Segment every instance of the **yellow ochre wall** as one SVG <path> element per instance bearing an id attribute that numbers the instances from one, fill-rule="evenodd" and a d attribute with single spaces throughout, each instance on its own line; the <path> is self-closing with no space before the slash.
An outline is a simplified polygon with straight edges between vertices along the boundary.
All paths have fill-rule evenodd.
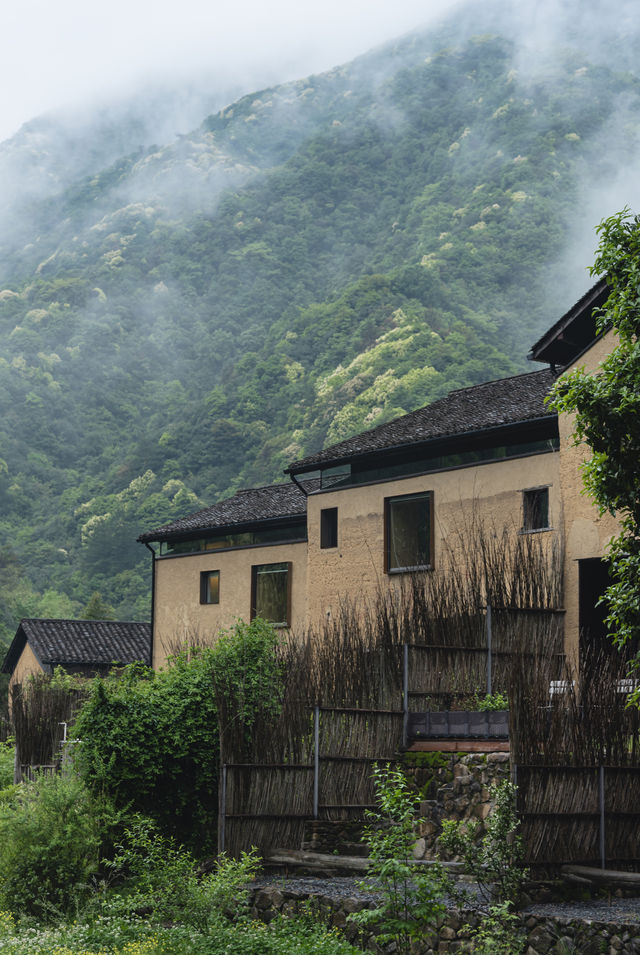
<path id="1" fill-rule="evenodd" d="M 559 419 L 560 447 L 560 487 L 563 501 L 565 545 L 566 549 L 565 572 L 565 650 L 577 669 L 579 641 L 579 559 L 601 557 L 605 554 L 608 541 L 619 531 L 618 521 L 610 515 L 599 516 L 597 509 L 589 496 L 583 493 L 582 474 L 580 466 L 587 453 L 585 446 L 574 446 L 573 439 L 574 415 L 560 414 Z M 610 333 L 600 339 L 569 368 L 584 367 L 587 372 L 593 373 L 615 343 L 614 335 Z"/>
<path id="2" fill-rule="evenodd" d="M 11 693 L 13 685 L 23 682 L 28 675 L 42 673 L 43 669 L 27 641 L 19 658 L 15 668 L 11 676 L 9 684 L 9 700 L 11 700 Z"/>
<path id="3" fill-rule="evenodd" d="M 510 525 L 516 534 L 522 526 L 522 490 L 549 485 L 550 529 L 557 529 L 562 516 L 559 495 L 559 456 L 555 451 L 541 454 L 361 486 L 315 493 L 308 497 L 308 542 L 267 546 L 163 558 L 155 561 L 156 586 L 153 666 L 162 666 L 175 647 L 192 635 L 213 639 L 219 630 L 230 626 L 239 617 L 250 619 L 251 565 L 291 561 L 292 629 L 299 632 L 308 624 L 317 624 L 335 611 L 342 598 L 374 597 L 380 587 L 398 586 L 402 575 L 384 573 L 384 498 L 429 491 L 434 495 L 434 563 L 441 559 L 445 539 L 451 541 L 473 518 L 499 530 Z M 320 549 L 320 509 L 338 507 L 338 548 Z M 214 605 L 199 604 L 200 572 L 220 570 L 220 604 Z"/>
<path id="4" fill-rule="evenodd" d="M 196 636 L 212 641 L 220 630 L 230 627 L 239 616 L 246 621 L 250 620 L 251 600 L 251 569 L 253 565 L 277 563 L 288 561 L 292 563 L 290 584 L 292 597 L 291 604 L 292 627 L 298 629 L 304 624 L 306 605 L 306 542 L 290 544 L 282 544 L 223 551 L 214 551 L 188 556 L 176 556 L 157 559 L 154 564 L 156 581 L 153 667 L 157 668 L 164 665 L 167 655 L 188 638 Z M 200 604 L 200 572 L 220 570 L 220 604 Z"/>
<path id="5" fill-rule="evenodd" d="M 515 534 L 522 526 L 522 490 L 549 485 L 550 526 L 557 529 L 561 514 L 559 495 L 559 456 L 555 451 L 536 455 L 351 488 L 315 493 L 308 497 L 308 618 L 312 622 L 335 612 L 342 597 L 372 597 L 380 586 L 396 586 L 401 575 L 384 573 L 384 498 L 432 490 L 434 497 L 434 565 L 442 558 L 443 542 L 453 537 L 473 515 L 489 527 L 512 526 Z M 338 507 L 338 548 L 320 549 L 320 510 L 331 507 Z"/>

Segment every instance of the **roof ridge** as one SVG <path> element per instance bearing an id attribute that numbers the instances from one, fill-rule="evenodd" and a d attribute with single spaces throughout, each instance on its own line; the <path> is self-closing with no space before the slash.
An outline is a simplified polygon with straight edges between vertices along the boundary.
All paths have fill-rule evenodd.
<path id="1" fill-rule="evenodd" d="M 302 475 L 307 471 L 316 470 L 319 465 L 352 457 L 356 453 L 361 455 L 403 446 L 408 442 L 424 441 L 464 434 L 466 430 L 460 426 L 461 406 L 467 405 L 467 400 L 477 396 L 477 403 L 481 405 L 485 394 L 491 395 L 495 390 L 506 391 L 511 403 L 505 405 L 506 416 L 499 420 L 494 420 L 497 416 L 484 413 L 471 425 L 471 430 L 481 430 L 532 419 L 532 402 L 542 401 L 541 390 L 548 391 L 547 379 L 554 374 L 549 368 L 543 368 L 482 382 L 452 391 L 418 408 L 336 442 L 327 447 L 289 464 L 288 473 Z M 444 419 L 450 412 L 455 415 L 456 402 L 458 423 L 453 416 L 451 427 L 430 428 L 430 422 Z M 516 411 L 519 404 L 524 416 L 510 415 L 508 410 Z M 541 407 L 539 413 L 544 418 L 551 414 Z M 416 429 L 415 435 L 408 434 L 412 429 Z M 399 440 L 401 434 L 406 432 L 405 436 Z"/>
<path id="2" fill-rule="evenodd" d="M 131 625 L 150 626 L 150 621 L 124 621 L 104 619 L 86 618 L 68 618 L 50 617 L 38 618 L 29 617 L 20 619 L 20 624 L 29 623 L 39 623 L 48 622 L 58 624 L 64 623 L 91 624 L 95 624 L 99 623 L 117 625 Z"/>
<path id="3" fill-rule="evenodd" d="M 445 395 L 444 398 L 457 394 L 473 390 L 496 383 L 510 381 L 517 379 L 531 376 L 548 374 L 549 370 L 546 366 L 545 368 L 537 368 L 531 371 L 523 372 L 508 376 L 501 377 L 461 388 L 452 390 Z M 428 409 L 433 404 L 442 399 L 436 399 L 436 402 L 423 406 L 415 411 Z M 414 412 L 408 412 L 409 415 Z"/>

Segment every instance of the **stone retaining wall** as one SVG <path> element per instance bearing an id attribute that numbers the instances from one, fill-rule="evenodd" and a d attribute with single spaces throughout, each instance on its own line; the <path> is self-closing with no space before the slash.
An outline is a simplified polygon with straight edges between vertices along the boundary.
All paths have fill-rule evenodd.
<path id="1" fill-rule="evenodd" d="M 541 916 L 524 914 L 521 921 L 526 940 L 523 950 L 526 955 L 547 955 L 553 953 L 570 955 L 640 955 L 640 924 L 620 924 L 594 920 Z M 284 881 L 281 886 L 272 885 L 254 890 L 251 901 L 251 915 L 268 923 L 278 914 L 290 916 L 311 905 L 325 924 L 339 928 L 351 942 L 380 955 L 389 955 L 393 950 L 393 945 L 381 946 L 376 943 L 375 935 L 359 938 L 359 929 L 348 921 L 349 914 L 365 908 L 369 903 L 357 898 L 338 899 L 288 888 Z M 416 950 L 416 955 L 444 955 L 450 953 L 470 951 L 469 934 L 463 927 L 467 923 L 478 925 L 477 917 L 450 912 L 432 937 Z"/>
<path id="2" fill-rule="evenodd" d="M 433 859 L 437 857 L 436 841 L 440 833 L 443 818 L 459 821 L 477 821 L 481 823 L 478 834 L 479 839 L 484 833 L 484 823 L 491 809 L 489 794 L 490 787 L 508 779 L 510 774 L 509 754 L 498 752 L 483 754 L 446 754 L 444 765 L 437 768 L 418 767 L 414 771 L 417 785 L 424 790 L 427 797 L 421 803 L 420 812 L 422 819 L 419 828 L 419 837 L 414 850 L 415 858 Z"/>
<path id="3" fill-rule="evenodd" d="M 491 753 L 443 753 L 413 754 L 418 759 L 429 760 L 431 764 L 408 766 L 407 772 L 423 795 L 420 806 L 421 821 L 414 853 L 416 859 L 434 859 L 437 855 L 436 841 L 440 833 L 443 819 L 480 822 L 479 838 L 484 834 L 484 822 L 490 811 L 489 788 L 510 777 L 509 753 Z M 302 846 L 303 850 L 330 854 L 334 852 L 344 855 L 362 855 L 366 853 L 361 841 L 363 822 L 351 820 L 334 821 L 315 820 L 306 823 Z"/>

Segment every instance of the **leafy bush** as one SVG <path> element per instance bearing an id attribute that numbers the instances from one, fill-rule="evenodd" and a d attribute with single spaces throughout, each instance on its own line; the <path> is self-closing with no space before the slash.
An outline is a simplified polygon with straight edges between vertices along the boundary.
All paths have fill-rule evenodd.
<path id="1" fill-rule="evenodd" d="M 474 951 L 487 955 L 518 955 L 522 950 L 523 942 L 517 926 L 517 919 L 512 910 L 518 901 L 528 872 L 523 865 L 524 851 L 521 837 L 517 833 L 519 822 L 516 810 L 517 787 L 508 780 L 490 788 L 490 797 L 495 803 L 486 823 L 486 834 L 478 841 L 478 822 L 466 823 L 445 819 L 440 840 L 441 847 L 451 853 L 461 856 L 468 874 L 472 875 L 478 886 L 478 895 L 458 889 L 458 900 L 463 906 L 479 909 L 484 913 L 480 927 L 472 932 Z"/>
<path id="2" fill-rule="evenodd" d="M 14 955 L 101 955 L 108 951 L 112 955 L 235 955 L 351 955 L 360 955 L 360 951 L 341 938 L 336 929 L 327 930 L 313 920 L 279 918 L 268 925 L 247 920 L 237 924 L 227 923 L 215 925 L 211 932 L 203 933 L 182 924 L 167 926 L 154 924 L 145 919 L 107 917 L 90 921 L 76 921 L 52 928 L 24 929 L 15 925 L 0 911 L 0 946 Z"/>
<path id="3" fill-rule="evenodd" d="M 213 872 L 198 878 L 193 855 L 160 834 L 150 820 L 136 816 L 126 828 L 112 861 L 108 863 L 114 877 L 124 881 L 122 888 L 116 895 L 109 896 L 100 906 L 100 912 L 121 915 L 144 913 L 154 922 L 175 921 L 205 932 L 213 922 L 224 921 L 231 913 L 236 919 L 247 912 L 247 886 L 254 877 L 259 862 L 255 853 L 244 853 L 239 861 L 220 856 Z"/>
<path id="4" fill-rule="evenodd" d="M 483 919 L 479 927 L 472 931 L 473 943 L 473 952 L 477 955 L 521 955 L 524 949 L 525 938 L 519 926 L 517 916 L 509 910 L 509 903 L 504 903 L 494 906 L 490 906 L 488 913 Z M 463 931 L 469 930 L 469 926 L 464 926 Z"/>
<path id="5" fill-rule="evenodd" d="M 509 702 L 507 697 L 500 693 L 491 694 L 487 693 L 483 698 L 476 694 L 473 703 L 475 709 L 482 712 L 503 711 L 509 709 Z"/>
<path id="6" fill-rule="evenodd" d="M 9 738 L 4 742 L 0 742 L 0 791 L 13 784 L 14 774 L 15 750 L 15 742 L 13 738 Z"/>
<path id="7" fill-rule="evenodd" d="M 280 671 L 276 653 L 278 638 L 273 626 L 258 618 L 247 624 L 240 619 L 230 631 L 221 633 L 213 646 L 185 647 L 172 657 L 168 668 L 156 672 L 138 664 L 126 668 L 121 676 L 95 681 L 90 697 L 81 710 L 73 731 L 80 740 L 75 753 L 77 770 L 93 792 L 106 792 L 118 807 L 154 819 L 162 831 L 203 854 L 214 850 L 217 825 L 217 792 L 220 746 L 218 733 L 219 717 L 225 730 L 249 734 L 257 715 L 266 716 L 279 706 Z"/>
<path id="8" fill-rule="evenodd" d="M 86 955 L 110 952 L 114 955 L 229 955 L 282 955 L 357 955 L 357 951 L 333 929 L 326 930 L 311 914 L 289 919 L 279 917 L 268 925 L 249 919 L 247 904 L 247 890 L 256 868 L 256 856 L 248 853 L 240 860 L 220 859 L 214 872 L 198 877 L 192 856 L 158 834 L 149 821 L 137 817 L 127 829 L 111 866 L 113 876 L 125 880 L 116 891 L 105 887 L 86 905 L 83 917 L 53 927 L 23 927 L 9 913 L 0 911 L 0 948 L 21 955 Z"/>
<path id="9" fill-rule="evenodd" d="M 218 746 L 217 715 L 213 696 L 211 651 L 204 650 L 194 656 L 184 652 L 175 657 L 170 667 L 157 674 L 139 665 L 128 667 L 122 677 L 96 680 L 89 699 L 80 710 L 73 733 L 81 740 L 75 750 L 75 763 L 82 778 L 94 793 L 106 792 L 117 806 L 155 819 L 164 831 L 185 842 L 191 839 L 202 846 L 204 832 L 215 832 L 217 807 Z"/>
<path id="10" fill-rule="evenodd" d="M 278 712 L 281 702 L 282 671 L 277 652 L 280 637 L 272 625 L 260 618 L 255 618 L 248 624 L 239 619 L 231 630 L 220 634 L 211 652 L 211 656 L 220 730 L 223 735 L 222 744 L 231 746 L 236 754 L 250 744 L 252 726 L 258 718 L 267 719 Z"/>
<path id="11" fill-rule="evenodd" d="M 98 872 L 101 852 L 118 820 L 107 801 L 93 799 L 76 776 L 69 774 L 41 776 L 36 782 L 14 788 L 14 798 L 0 805 L 0 905 L 17 914 L 28 913 L 45 919 L 58 911 L 67 912 L 89 895 L 92 879 Z"/>
<path id="12" fill-rule="evenodd" d="M 519 823 L 516 807 L 517 786 L 507 780 L 490 788 L 490 797 L 494 805 L 487 819 L 485 836 L 478 841 L 479 821 L 466 822 L 445 820 L 439 842 L 441 847 L 452 854 L 461 856 L 467 870 L 478 883 L 482 900 L 487 903 L 500 903 L 516 904 L 528 871 L 523 867 L 524 851 L 521 837 L 517 834 Z"/>
<path id="13" fill-rule="evenodd" d="M 410 953 L 413 940 L 422 938 L 444 910 L 445 880 L 441 869 L 435 865 L 428 872 L 420 871 L 410 863 L 415 839 L 416 797 L 411 792 L 403 771 L 388 766 L 373 768 L 379 812 L 366 811 L 370 824 L 364 829 L 363 840 L 369 847 L 370 867 L 362 886 L 365 890 L 380 893 L 382 898 L 377 907 L 350 914 L 351 920 L 363 927 L 371 926 L 380 940 L 394 942 L 399 953 Z"/>

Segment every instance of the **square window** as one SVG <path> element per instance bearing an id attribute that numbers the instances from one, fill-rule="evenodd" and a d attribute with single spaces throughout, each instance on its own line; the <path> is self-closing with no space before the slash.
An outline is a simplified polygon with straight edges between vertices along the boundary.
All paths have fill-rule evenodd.
<path id="1" fill-rule="evenodd" d="M 322 509 L 320 513 L 320 545 L 321 549 L 336 548 L 338 545 L 338 508 L 330 508 Z"/>
<path id="2" fill-rule="evenodd" d="M 385 499 L 385 546 L 386 572 L 390 573 L 430 568 L 433 563 L 433 542 L 432 538 L 433 526 L 432 514 L 433 506 L 433 495 L 431 491 L 419 494 L 409 495 Z"/>
<path id="3" fill-rule="evenodd" d="M 529 489 L 523 491 L 523 531 L 529 531 L 545 529 L 549 529 L 549 487 Z"/>
<path id="4" fill-rule="evenodd" d="M 285 627 L 290 625 L 291 581 L 291 562 L 283 562 L 274 564 L 256 565 L 252 567 L 251 620 L 255 617 L 260 617 L 270 622 L 276 626 Z"/>
<path id="5" fill-rule="evenodd" d="M 220 575 L 218 570 L 213 571 L 205 571 L 200 573 L 200 604 L 219 604 L 219 579 Z"/>

